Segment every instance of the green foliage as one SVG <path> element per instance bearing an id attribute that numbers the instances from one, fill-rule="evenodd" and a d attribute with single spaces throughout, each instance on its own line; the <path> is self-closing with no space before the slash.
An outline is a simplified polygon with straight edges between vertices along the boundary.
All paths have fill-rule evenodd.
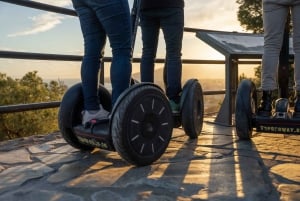
<path id="1" fill-rule="evenodd" d="M 237 15 L 238 19 L 240 22 L 241 26 L 245 28 L 247 31 L 252 30 L 254 34 L 255 33 L 262 33 L 263 31 L 262 9 L 262 1 L 260 0 L 236 0 L 236 2 L 240 5 L 239 8 Z"/>
<path id="2" fill-rule="evenodd" d="M 41 77 L 37 76 L 37 71 L 29 72 L 20 79 L 14 79 L 5 75 L 0 72 L 0 106 L 9 105 L 33 103 L 60 101 L 67 87 L 60 81 L 50 81 L 50 83 L 44 83 Z M 43 110 L 39 110 L 4 114 L 0 114 L 0 141 L 10 139 L 44 133 L 48 133 L 53 131 L 58 130 L 57 121 L 57 115 L 58 109 L 45 109 Z"/>
<path id="3" fill-rule="evenodd" d="M 249 78 L 243 73 L 239 76 L 238 81 L 238 83 L 242 82 L 240 81 L 244 79 L 248 79 L 250 80 L 254 83 L 257 88 L 261 85 L 261 66 L 257 66 L 256 68 L 255 66 L 255 77 L 253 78 Z"/>

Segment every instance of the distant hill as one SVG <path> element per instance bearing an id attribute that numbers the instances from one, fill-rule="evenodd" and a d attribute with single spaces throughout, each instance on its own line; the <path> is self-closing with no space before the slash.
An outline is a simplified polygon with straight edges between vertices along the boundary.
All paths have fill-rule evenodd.
<path id="1" fill-rule="evenodd" d="M 201 77 L 200 72 L 195 73 L 195 71 L 184 71 L 182 77 L 182 87 L 188 79 L 194 78 L 198 79 L 200 84 L 201 84 L 203 91 L 212 90 L 220 90 L 225 88 L 225 80 L 223 79 L 209 79 Z M 220 105 L 224 97 L 223 93 L 222 95 L 204 96 L 204 101 L 205 113 L 213 113 L 219 110 Z M 164 89 L 163 78 L 163 68 L 157 68 L 154 73 L 155 73 L 155 84 L 159 85 L 160 87 Z M 75 84 L 81 82 L 80 78 L 76 79 L 60 79 L 69 87 L 70 87 Z M 105 80 L 105 85 L 107 89 L 111 89 L 110 81 L 110 77 L 106 77 Z M 132 77 L 137 80 L 140 81 L 140 73 L 138 72 L 139 73 L 134 73 L 133 72 Z M 51 80 L 45 80 L 45 82 L 49 82 Z"/>
<path id="2" fill-rule="evenodd" d="M 195 73 L 195 71 L 183 71 L 182 78 L 182 86 L 189 79 L 194 78 L 198 79 L 204 91 L 205 90 L 217 90 L 224 89 L 225 87 L 225 83 L 224 79 L 207 79 L 200 75 L 200 73 Z M 155 83 L 163 88 L 164 88 L 163 79 L 163 68 L 157 68 L 154 73 L 155 79 Z M 69 87 L 77 83 L 81 82 L 80 78 L 76 78 L 78 79 L 61 79 L 64 83 L 65 84 Z M 140 81 L 140 73 L 138 72 L 132 74 L 132 77 L 137 80 Z M 110 79 L 109 77 L 105 77 L 105 84 L 106 82 L 109 87 L 110 85 Z M 49 82 L 51 80 L 45 80 L 45 82 Z"/>
<path id="3" fill-rule="evenodd" d="M 193 71 L 183 71 L 182 76 L 182 86 L 188 80 L 193 78 L 198 79 L 204 91 L 205 90 L 217 90 L 224 89 L 225 87 L 225 80 L 223 79 L 208 79 L 204 78 L 199 75 Z M 155 70 L 154 74 L 155 78 L 154 82 L 158 85 L 162 87 L 164 87 L 163 78 L 163 68 L 159 68 Z M 132 74 L 132 77 L 137 80 L 140 80 L 140 73 L 136 73 Z"/>

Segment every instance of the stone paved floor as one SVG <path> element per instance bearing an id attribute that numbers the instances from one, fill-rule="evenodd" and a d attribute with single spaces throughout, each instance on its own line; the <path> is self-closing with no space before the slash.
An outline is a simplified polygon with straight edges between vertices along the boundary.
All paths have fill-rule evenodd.
<path id="1" fill-rule="evenodd" d="M 300 136 L 276 134 L 256 133 L 251 141 L 239 141 L 235 136 L 234 127 L 225 127 L 206 122 L 202 132 L 197 140 L 189 140 L 182 129 L 174 129 L 174 134 L 166 152 L 160 159 L 150 166 L 140 167 L 134 167 L 124 162 L 116 152 L 109 152 L 97 149 L 90 153 L 84 153 L 69 146 L 61 137 L 59 133 L 55 133 L 45 136 L 37 136 L 0 143 L 0 201 L 114 201 L 138 201 L 142 200 L 153 201 L 201 201 L 205 200 L 220 201 L 300 201 Z"/>

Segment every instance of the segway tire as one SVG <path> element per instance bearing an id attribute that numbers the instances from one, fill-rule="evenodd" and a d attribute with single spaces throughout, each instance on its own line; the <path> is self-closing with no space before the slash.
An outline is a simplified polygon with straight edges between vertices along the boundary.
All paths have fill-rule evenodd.
<path id="1" fill-rule="evenodd" d="M 114 147 L 121 157 L 131 164 L 138 166 L 142 166 L 149 165 L 161 157 L 161 156 L 165 151 L 171 138 L 173 127 L 172 112 L 168 101 L 162 90 L 156 85 L 148 83 L 139 83 L 129 88 L 125 95 L 122 96 L 115 107 L 112 115 L 111 126 L 111 130 Z"/>
<path id="2" fill-rule="evenodd" d="M 249 140 L 252 136 L 253 129 L 252 120 L 253 116 L 256 114 L 257 110 L 257 97 L 256 88 L 253 82 L 249 80 L 245 79 L 246 80 L 242 80 L 238 87 L 236 96 L 235 109 L 235 117 L 236 133 L 240 140 Z"/>
<path id="3" fill-rule="evenodd" d="M 193 139 L 197 138 L 200 134 L 202 130 L 203 125 L 204 109 L 203 93 L 202 88 L 200 84 L 197 79 L 190 79 L 192 80 L 188 80 L 186 84 L 184 85 L 183 92 L 182 96 L 183 100 L 181 104 L 181 112 L 182 126 L 186 134 L 192 139 Z"/>

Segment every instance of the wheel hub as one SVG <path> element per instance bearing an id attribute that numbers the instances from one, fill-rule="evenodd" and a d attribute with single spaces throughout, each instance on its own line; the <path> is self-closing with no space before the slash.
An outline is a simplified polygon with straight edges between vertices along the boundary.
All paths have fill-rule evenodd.
<path id="1" fill-rule="evenodd" d="M 154 114 L 146 114 L 143 120 L 142 119 L 141 130 L 141 134 L 144 138 L 148 139 L 152 139 L 156 134 L 159 126 L 158 117 Z"/>

